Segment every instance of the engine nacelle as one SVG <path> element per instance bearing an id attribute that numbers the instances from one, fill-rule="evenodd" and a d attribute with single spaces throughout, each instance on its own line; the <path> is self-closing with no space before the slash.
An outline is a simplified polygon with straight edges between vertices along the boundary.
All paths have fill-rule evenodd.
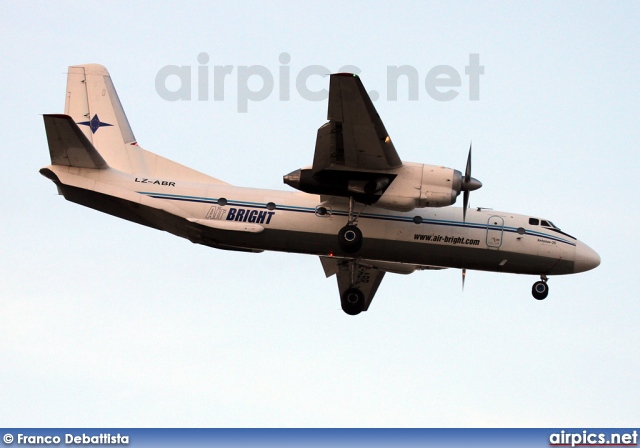
<path id="1" fill-rule="evenodd" d="M 416 208 L 448 206 L 454 204 L 461 191 L 472 191 L 483 186 L 478 180 L 470 177 L 466 180 L 460 171 L 445 167 L 405 162 L 401 167 L 389 170 L 368 171 L 327 170 L 314 174 L 311 167 L 303 168 L 285 175 L 283 179 L 285 183 L 297 189 L 311 194 L 330 195 L 344 197 L 352 197 L 358 202 L 398 211 L 410 211 Z"/>
<path id="2" fill-rule="evenodd" d="M 402 167 L 393 170 L 396 177 L 375 204 L 380 207 L 399 211 L 410 211 L 416 208 L 433 207 L 442 207 L 454 204 L 462 188 L 463 175 L 460 171 L 445 167 L 405 162 Z"/>

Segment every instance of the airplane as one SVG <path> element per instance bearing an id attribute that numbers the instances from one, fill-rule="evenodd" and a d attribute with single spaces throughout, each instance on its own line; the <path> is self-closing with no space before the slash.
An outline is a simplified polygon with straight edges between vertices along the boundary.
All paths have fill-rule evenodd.
<path id="1" fill-rule="evenodd" d="M 255 253 L 267 250 L 319 256 L 326 277 L 336 275 L 342 310 L 352 316 L 368 310 L 385 273 L 408 274 L 421 270 L 461 269 L 463 286 L 467 269 L 540 276 L 531 289 L 534 299 L 543 300 L 549 295 L 548 277 L 589 271 L 600 265 L 600 257 L 592 248 L 538 215 L 524 215 L 481 208 L 469 208 L 470 193 L 483 185 L 471 175 L 471 149 L 470 145 L 465 172 L 441 166 L 402 161 L 359 76 L 348 73 L 331 74 L 329 78 L 328 121 L 318 129 L 313 164 L 285 175 L 282 180 L 295 191 L 284 191 L 237 187 L 142 149 L 137 142 L 106 67 L 96 64 L 69 66 L 64 114 L 43 114 L 52 165 L 40 169 L 42 175 L 54 182 L 64 199 L 133 222 L 170 233 L 212 248 Z M 451 207 L 462 192 L 463 207 Z"/>

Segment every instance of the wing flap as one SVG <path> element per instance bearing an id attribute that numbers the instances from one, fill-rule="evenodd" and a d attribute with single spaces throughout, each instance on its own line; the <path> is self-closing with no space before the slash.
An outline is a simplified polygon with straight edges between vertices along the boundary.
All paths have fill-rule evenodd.
<path id="1" fill-rule="evenodd" d="M 43 116 L 50 153 L 52 165 L 72 166 L 73 167 L 83 168 L 104 169 L 109 166 L 86 136 L 73 120 L 71 116 L 60 114 L 47 114 Z"/>

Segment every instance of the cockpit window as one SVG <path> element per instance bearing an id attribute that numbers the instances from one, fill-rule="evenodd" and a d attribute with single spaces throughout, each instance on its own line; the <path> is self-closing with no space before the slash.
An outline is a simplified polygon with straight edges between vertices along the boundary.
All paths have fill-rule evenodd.
<path id="1" fill-rule="evenodd" d="M 548 227 L 560 230 L 557 226 L 550 221 L 546 220 L 541 220 L 537 218 L 529 218 L 529 224 L 532 225 L 540 225 L 546 227 Z"/>
<path id="2" fill-rule="evenodd" d="M 529 224 L 532 225 L 541 225 L 544 227 L 550 228 L 549 229 L 575 240 L 575 237 L 572 236 L 562 231 L 550 221 L 545 220 L 541 220 L 537 218 L 529 218 Z"/>
<path id="3" fill-rule="evenodd" d="M 553 222 L 546 220 L 541 220 L 540 222 L 542 226 L 547 227 L 553 228 L 559 230 L 560 230 Z"/>

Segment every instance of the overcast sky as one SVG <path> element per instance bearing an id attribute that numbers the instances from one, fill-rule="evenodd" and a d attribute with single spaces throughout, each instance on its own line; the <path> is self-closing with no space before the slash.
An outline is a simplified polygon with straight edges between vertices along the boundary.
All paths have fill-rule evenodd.
<path id="1" fill-rule="evenodd" d="M 0 359 L 0 422 L 5 426 L 234 426 L 411 426 L 416 427 L 499 426 L 633 426 L 640 420 L 638 260 L 638 225 L 640 10 L 636 2 L 393 2 L 157 2 L 3 2 L 0 7 L 3 162 L 0 171 L 3 195 L 0 225 Z M 541 303 L 530 297 L 535 277 L 468 271 L 464 294 L 459 270 L 386 276 L 369 311 L 353 318 L 341 312 L 335 278 L 325 279 L 318 257 L 276 253 L 246 254 L 214 250 L 65 201 L 37 170 L 50 163 L 41 113 L 63 113 L 67 66 L 98 62 L 108 68 L 140 146 L 236 185 L 283 189 L 282 175 L 312 162 L 317 128 L 326 121 L 326 101 L 308 101 L 294 84 L 308 66 L 320 65 L 334 72 L 349 64 L 358 68 L 366 89 L 378 91 L 376 106 L 403 160 L 464 168 L 469 141 L 474 141 L 473 173 L 485 186 L 471 195 L 471 204 L 546 218 L 597 250 L 603 262 L 595 271 L 550 279 L 550 296 Z M 192 67 L 191 101 L 167 101 L 156 89 L 158 74 L 168 65 Z M 247 112 L 240 112 L 243 68 L 256 65 L 273 76 L 274 90 L 262 101 L 247 102 Z M 444 64 L 461 76 L 451 101 L 435 100 L 426 89 L 429 71 Z M 399 83 L 397 101 L 388 98 L 388 67 L 410 65 L 419 75 L 418 99 L 409 101 L 405 82 Z M 484 69 L 475 102 L 465 68 L 475 53 Z M 214 67 L 233 66 L 224 86 L 224 100 L 214 101 Z M 307 85 L 312 92 L 328 87 L 328 78 L 311 76 Z M 197 101 L 201 86 L 208 85 L 209 100 Z M 165 82 L 169 89 L 181 87 L 175 76 Z M 208 68 L 209 77 L 198 80 L 199 66 Z M 280 86 L 289 86 L 289 100 L 281 99 Z M 262 84 L 254 77 L 249 87 L 258 91 Z"/>

